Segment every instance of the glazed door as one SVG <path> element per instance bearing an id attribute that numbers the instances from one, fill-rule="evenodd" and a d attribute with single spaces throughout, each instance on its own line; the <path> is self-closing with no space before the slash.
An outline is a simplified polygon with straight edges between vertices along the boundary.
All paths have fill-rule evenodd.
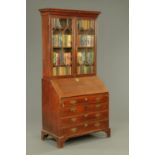
<path id="1" fill-rule="evenodd" d="M 72 76 L 73 74 L 74 50 L 74 46 L 73 25 L 73 19 L 69 17 L 51 17 L 51 55 L 52 75 L 55 76 Z"/>
<path id="2" fill-rule="evenodd" d="M 77 18 L 76 23 L 76 72 L 77 76 L 92 75 L 94 75 L 96 72 L 96 42 L 95 25 L 95 21 L 94 19 L 86 18 Z"/>

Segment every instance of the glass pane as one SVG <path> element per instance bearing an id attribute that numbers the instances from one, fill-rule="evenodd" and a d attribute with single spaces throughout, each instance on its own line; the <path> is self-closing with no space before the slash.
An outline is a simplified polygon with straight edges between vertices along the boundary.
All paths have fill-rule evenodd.
<path id="1" fill-rule="evenodd" d="M 78 33 L 77 40 L 78 44 L 77 59 L 77 74 L 93 74 L 94 72 L 94 50 L 95 28 L 95 21 L 91 19 L 78 19 L 77 23 Z"/>
<path id="2" fill-rule="evenodd" d="M 53 72 L 53 76 L 60 76 L 71 75 L 72 73 L 72 19 L 66 18 L 53 18 L 52 21 L 52 48 L 53 46 L 52 53 L 52 58 Z"/>

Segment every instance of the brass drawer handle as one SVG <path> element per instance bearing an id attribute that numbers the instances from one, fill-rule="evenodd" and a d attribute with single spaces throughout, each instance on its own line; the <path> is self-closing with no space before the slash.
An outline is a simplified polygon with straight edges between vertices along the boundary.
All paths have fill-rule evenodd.
<path id="1" fill-rule="evenodd" d="M 73 122 L 76 122 L 77 119 L 75 118 L 71 118 L 72 123 Z"/>
<path id="2" fill-rule="evenodd" d="M 74 107 L 70 108 L 71 113 L 72 112 L 75 112 L 76 111 L 76 107 Z"/>
<path id="3" fill-rule="evenodd" d="M 94 116 L 99 117 L 100 117 L 100 114 L 97 114 Z"/>
<path id="4" fill-rule="evenodd" d="M 98 103 L 100 101 L 100 97 L 97 97 L 96 100 Z"/>
<path id="5" fill-rule="evenodd" d="M 70 130 L 74 133 L 77 132 L 77 128 L 73 128 Z"/>
<path id="6" fill-rule="evenodd" d="M 86 123 L 85 122 L 84 127 L 87 127 L 89 125 Z"/>
<path id="7" fill-rule="evenodd" d="M 88 114 L 85 114 L 84 117 L 88 117 Z"/>
<path id="8" fill-rule="evenodd" d="M 101 107 L 101 104 L 97 104 L 96 107 L 97 108 Z"/>
<path id="9" fill-rule="evenodd" d="M 71 100 L 70 103 L 74 105 L 75 104 L 78 102 L 75 100 Z"/>
<path id="10" fill-rule="evenodd" d="M 95 123 L 94 125 L 95 127 L 99 127 L 100 125 L 100 123 Z"/>

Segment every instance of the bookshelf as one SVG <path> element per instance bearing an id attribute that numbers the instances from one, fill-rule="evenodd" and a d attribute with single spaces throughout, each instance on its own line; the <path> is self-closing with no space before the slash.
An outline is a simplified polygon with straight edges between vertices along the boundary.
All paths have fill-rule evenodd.
<path id="1" fill-rule="evenodd" d="M 52 13 L 50 16 L 50 13 L 47 19 L 44 15 L 48 12 L 42 11 L 42 20 L 46 20 L 47 23 L 43 22 L 43 26 L 45 24 L 46 29 L 43 28 L 43 31 L 46 31 L 46 36 L 42 38 L 46 38 L 50 41 L 45 40 L 43 44 L 44 44 L 43 47 L 46 46 L 44 50 L 45 51 L 43 55 L 44 56 L 43 63 L 43 74 L 47 77 L 68 77 L 85 76 L 89 76 L 96 75 L 96 24 L 97 14 L 99 13 L 93 12 L 89 14 L 88 15 L 86 11 L 84 16 L 78 12 L 79 16 L 72 14 L 72 16 L 69 12 L 65 12 L 65 14 L 57 13 Z M 45 35 L 45 33 L 42 34 Z"/>
<path id="2" fill-rule="evenodd" d="M 42 55 L 43 59 L 42 80 L 42 122 L 41 139 L 45 140 L 46 137 L 51 136 L 57 141 L 57 146 L 61 149 L 66 141 L 71 138 L 99 131 L 104 131 L 109 138 L 111 131 L 109 127 L 109 94 L 108 90 L 102 81 L 97 77 L 96 72 L 97 37 L 96 33 L 97 29 L 96 26 L 97 18 L 100 13 L 99 11 L 70 10 L 67 9 L 46 8 L 39 10 L 42 18 Z"/>

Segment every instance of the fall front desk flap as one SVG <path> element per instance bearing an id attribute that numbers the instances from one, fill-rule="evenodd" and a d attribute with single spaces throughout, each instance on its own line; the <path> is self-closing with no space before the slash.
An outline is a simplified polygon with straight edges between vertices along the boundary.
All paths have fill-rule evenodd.
<path id="1" fill-rule="evenodd" d="M 102 81 L 96 76 L 92 76 L 90 77 L 86 77 L 70 78 L 52 79 L 51 82 L 57 93 L 58 95 L 59 93 L 60 97 L 69 97 L 74 96 L 85 95 L 101 93 L 107 93 L 108 91 L 106 87 Z"/>

